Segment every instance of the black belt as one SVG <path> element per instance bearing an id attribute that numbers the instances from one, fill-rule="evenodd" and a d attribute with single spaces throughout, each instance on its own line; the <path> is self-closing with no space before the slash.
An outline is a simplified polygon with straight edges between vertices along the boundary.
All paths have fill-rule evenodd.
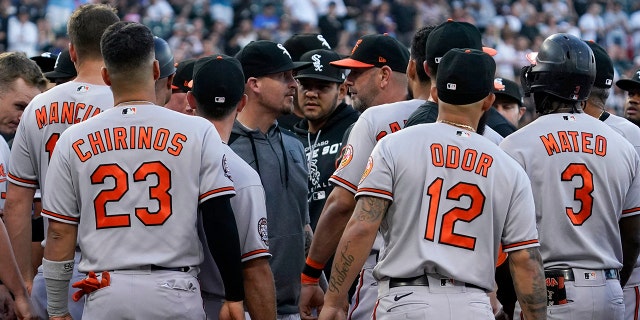
<path id="1" fill-rule="evenodd" d="M 155 271 L 171 271 L 188 272 L 190 269 L 191 268 L 187 266 L 179 267 L 166 267 L 154 265 L 150 265 L 150 270 Z"/>
<path id="2" fill-rule="evenodd" d="M 392 288 L 406 286 L 429 286 L 428 277 L 425 275 L 409 278 L 390 278 L 389 283 L 389 288 Z M 486 289 L 480 287 L 469 283 L 465 283 L 465 286 L 469 288 L 474 288 L 486 291 Z M 449 279 L 447 279 L 440 279 L 445 281 Z"/>
<path id="3" fill-rule="evenodd" d="M 563 276 L 565 281 L 575 281 L 575 277 L 572 269 L 546 269 L 545 272 L 545 277 L 556 277 Z M 619 279 L 619 273 L 617 269 L 604 269 L 605 279 L 610 280 L 615 279 Z"/>

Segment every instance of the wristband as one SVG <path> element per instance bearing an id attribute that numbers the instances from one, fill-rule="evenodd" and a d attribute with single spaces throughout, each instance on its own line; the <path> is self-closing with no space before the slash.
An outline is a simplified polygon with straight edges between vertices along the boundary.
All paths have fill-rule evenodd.
<path id="1" fill-rule="evenodd" d="M 321 275 L 324 267 L 323 265 L 307 257 L 302 273 L 303 274 L 311 278 L 316 279 L 320 278 Z"/>
<path id="2" fill-rule="evenodd" d="M 310 277 L 303 273 L 302 275 L 301 273 L 301 284 L 304 285 L 318 285 L 319 283 L 319 277 L 317 278 Z"/>
<path id="3" fill-rule="evenodd" d="M 69 282 L 72 277 L 74 266 L 74 260 L 62 261 L 51 261 L 43 258 L 42 263 L 47 295 L 47 311 L 50 317 L 57 316 L 62 316 L 68 313 L 68 300 Z"/>

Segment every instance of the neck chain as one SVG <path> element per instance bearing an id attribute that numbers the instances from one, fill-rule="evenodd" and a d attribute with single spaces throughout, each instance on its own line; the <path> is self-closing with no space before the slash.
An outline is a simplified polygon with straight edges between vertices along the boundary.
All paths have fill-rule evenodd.
<path id="1" fill-rule="evenodd" d="M 438 120 L 438 122 L 444 123 L 450 125 L 464 129 L 468 130 L 469 131 L 476 132 L 476 129 L 471 126 L 454 122 L 449 121 L 445 120 Z"/>
<path id="2" fill-rule="evenodd" d="M 155 103 L 147 100 L 132 100 L 128 101 L 124 101 L 117 104 L 116 107 L 126 105 L 155 105 Z"/>

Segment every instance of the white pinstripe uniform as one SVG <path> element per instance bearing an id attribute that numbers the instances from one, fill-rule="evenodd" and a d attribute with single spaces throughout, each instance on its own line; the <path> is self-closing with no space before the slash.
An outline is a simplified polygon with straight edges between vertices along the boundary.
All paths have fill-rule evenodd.
<path id="1" fill-rule="evenodd" d="M 355 197 L 367 195 L 392 201 L 379 229 L 384 237 L 384 249 L 373 275 L 379 280 L 378 305 L 375 312 L 375 319 L 495 319 L 486 292 L 493 290 L 495 265 L 500 243 L 506 252 L 538 246 L 533 200 L 529 181 L 523 169 L 492 142 L 475 133 L 441 123 L 412 126 L 380 140 L 371 155 Z M 395 279 L 419 277 L 424 275 L 429 279 L 429 286 L 394 286 Z"/>
<path id="2" fill-rule="evenodd" d="M 624 308 L 622 291 L 618 280 L 607 276 L 607 270 L 622 268 L 622 251 L 619 226 L 620 220 L 640 213 L 640 186 L 640 158 L 630 143 L 599 120 L 586 114 L 557 113 L 543 116 L 507 137 L 500 146 L 524 168 L 531 180 L 540 235 L 541 253 L 545 269 L 571 269 L 575 281 L 565 281 L 567 304 L 549 305 L 547 315 L 549 319 L 623 319 Z"/>
<path id="3" fill-rule="evenodd" d="M 54 87 L 47 91 L 34 97 L 23 113 L 13 142 L 10 161 L 14 164 L 9 170 L 8 180 L 17 185 L 28 188 L 40 188 L 43 196 L 45 195 L 44 185 L 51 155 L 54 147 L 61 133 L 74 124 L 85 120 L 113 106 L 113 97 L 110 87 L 103 85 L 95 85 L 82 82 L 71 81 Z M 31 295 L 32 301 L 37 312 L 41 318 L 48 318 L 44 278 L 40 267 L 34 279 Z M 83 301 L 74 302 L 69 298 L 69 310 L 72 316 L 78 319 L 82 317 Z M 82 280 L 85 275 L 78 273 L 76 267 L 71 282 Z M 45 242 L 48 223 L 44 217 Z M 80 254 L 76 253 L 76 266 L 79 261 Z M 77 290 L 70 287 L 70 293 Z"/>
<path id="4" fill-rule="evenodd" d="M 61 222 L 78 225 L 78 243 L 83 253 L 78 268 L 81 272 L 96 271 L 112 271 L 110 285 L 87 295 L 83 317 L 91 319 L 125 318 L 131 315 L 144 319 L 204 318 L 199 285 L 195 276 L 203 258 L 202 246 L 198 238 L 196 225 L 198 204 L 214 197 L 235 194 L 229 171 L 224 167 L 225 149 L 215 128 L 206 119 L 179 114 L 159 106 L 141 105 L 115 107 L 64 132 L 61 136 L 52 159 L 45 186 L 49 188 L 43 200 L 43 215 Z M 164 268 L 196 267 L 193 272 L 153 271 L 156 266 Z M 103 306 L 123 306 L 109 308 Z"/>

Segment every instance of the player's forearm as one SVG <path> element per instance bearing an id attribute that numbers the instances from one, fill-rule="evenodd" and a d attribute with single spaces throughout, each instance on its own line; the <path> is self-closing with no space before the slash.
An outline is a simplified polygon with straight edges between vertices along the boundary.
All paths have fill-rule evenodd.
<path id="1" fill-rule="evenodd" d="M 369 254 L 373 244 L 382 219 L 389 205 L 389 201 L 379 198 L 365 196 L 360 198 L 357 203 L 354 213 L 347 225 L 340 241 L 334 258 L 331 275 L 325 297 L 325 305 L 336 307 L 342 306 L 347 297 L 350 287 L 363 266 Z"/>
<path id="2" fill-rule="evenodd" d="M 623 254 L 623 265 L 620 271 L 620 282 L 623 287 L 626 284 L 634 268 L 636 262 L 640 253 L 640 234 L 638 231 L 640 227 L 640 215 L 637 215 L 621 219 L 619 224 Z"/>
<path id="3" fill-rule="evenodd" d="M 74 259 L 77 236 L 77 225 L 64 223 L 53 220 L 49 220 L 49 226 L 47 232 L 47 242 L 44 251 L 44 258 L 51 261 L 61 261 L 72 260 Z"/>
<path id="4" fill-rule="evenodd" d="M 31 282 L 33 278 L 33 273 L 31 259 L 31 241 L 32 237 L 31 220 L 31 212 L 33 197 L 35 193 L 34 189 L 19 186 L 12 183 L 8 183 L 4 211 L 6 226 L 18 267 L 25 281 Z"/>
<path id="5" fill-rule="evenodd" d="M 275 287 L 272 272 L 267 258 L 263 257 L 248 261 L 243 264 L 243 271 L 245 294 L 245 303 L 252 320 L 272 320 L 276 318 L 276 306 Z"/>
<path id="6" fill-rule="evenodd" d="M 328 197 L 320 217 L 314 233 L 314 237 L 309 252 L 309 258 L 324 265 L 335 252 L 341 237 L 356 205 L 353 193 L 337 185 Z"/>
<path id="7" fill-rule="evenodd" d="M 537 248 L 529 248 L 520 250 L 509 252 L 509 264 L 517 297 L 526 320 L 535 320 L 546 319 L 546 308 L 547 296 L 544 272 L 541 256 Z"/>
<path id="8" fill-rule="evenodd" d="M 7 233 L 3 222 L 0 219 L 0 254 L 3 258 L 0 264 L 0 279 L 5 286 L 16 296 L 21 296 L 23 295 L 28 296 L 26 293 L 26 288 L 22 277 L 20 273 L 12 252 Z"/>

